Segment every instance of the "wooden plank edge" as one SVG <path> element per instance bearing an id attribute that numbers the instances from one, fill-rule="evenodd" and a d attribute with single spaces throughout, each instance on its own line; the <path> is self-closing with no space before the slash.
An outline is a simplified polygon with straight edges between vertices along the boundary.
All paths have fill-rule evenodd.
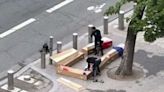
<path id="1" fill-rule="evenodd" d="M 79 92 L 80 91 L 86 89 L 81 85 L 79 84 L 69 80 L 61 77 L 62 78 L 58 78 L 57 81 L 62 84 L 66 86 Z"/>

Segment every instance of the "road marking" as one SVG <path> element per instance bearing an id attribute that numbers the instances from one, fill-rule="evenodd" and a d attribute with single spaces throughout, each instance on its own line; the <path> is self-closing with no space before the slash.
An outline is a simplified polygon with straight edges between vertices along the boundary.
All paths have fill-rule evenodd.
<path id="1" fill-rule="evenodd" d="M 93 12 L 98 13 L 102 12 L 102 9 L 94 9 L 96 10 Z"/>
<path id="2" fill-rule="evenodd" d="M 31 18 L 26 21 L 12 28 L 5 32 L 1 34 L 0 33 L 0 38 L 3 38 L 8 35 L 26 26 L 27 25 L 28 25 L 33 22 L 37 20 L 33 18 Z"/>
<path id="3" fill-rule="evenodd" d="M 106 3 L 102 3 L 104 4 L 94 6 L 90 6 L 86 9 L 89 11 L 92 11 L 96 13 L 98 13 L 102 12 L 102 8 L 106 5 Z"/>
<path id="4" fill-rule="evenodd" d="M 86 9 L 89 11 L 94 10 L 95 7 L 93 6 L 91 6 Z"/>
<path id="5" fill-rule="evenodd" d="M 107 3 L 103 3 L 102 6 L 101 4 L 99 8 L 103 8 L 106 4 Z"/>
<path id="6" fill-rule="evenodd" d="M 74 1 L 75 0 L 66 0 L 62 2 L 47 10 L 46 11 L 46 12 L 51 13 L 56 10 L 60 8 L 65 5 L 66 5 Z"/>

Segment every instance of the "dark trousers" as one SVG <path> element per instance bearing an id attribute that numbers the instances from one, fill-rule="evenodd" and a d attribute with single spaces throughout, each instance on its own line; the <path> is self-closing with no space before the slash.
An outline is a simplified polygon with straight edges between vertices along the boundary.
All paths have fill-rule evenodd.
<path id="1" fill-rule="evenodd" d="M 103 54 L 103 52 L 102 41 L 99 41 L 95 40 L 95 49 L 94 47 L 95 56 L 97 53 L 98 55 L 100 51 L 102 56 Z"/>
<path id="2" fill-rule="evenodd" d="M 93 69 L 92 67 L 93 70 L 92 71 L 93 80 L 95 80 L 95 78 L 99 73 L 100 75 L 100 70 L 99 66 L 94 67 L 93 65 Z"/>
<path id="3" fill-rule="evenodd" d="M 100 73 L 100 69 L 99 66 L 94 67 L 93 65 L 93 71 L 97 70 L 95 71 L 98 73 Z"/>
<path id="4" fill-rule="evenodd" d="M 99 74 L 100 74 L 100 66 L 99 68 L 101 61 L 101 59 L 99 59 L 95 61 L 93 67 L 92 66 L 93 71 L 92 69 L 93 73 L 93 78 L 97 77 L 95 76 Z"/>

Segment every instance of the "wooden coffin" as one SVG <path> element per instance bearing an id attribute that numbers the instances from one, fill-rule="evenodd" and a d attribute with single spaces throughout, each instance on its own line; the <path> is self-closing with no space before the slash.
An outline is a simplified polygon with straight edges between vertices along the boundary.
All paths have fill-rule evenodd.
<path id="1" fill-rule="evenodd" d="M 83 59 L 84 58 L 84 54 L 83 53 L 72 48 L 64 51 L 63 51 L 60 53 L 53 54 L 50 58 L 55 62 L 56 62 L 57 65 L 61 65 L 70 66 L 77 62 L 79 59 Z"/>
<path id="2" fill-rule="evenodd" d="M 61 65 L 57 67 L 57 73 L 60 74 L 73 77 L 76 78 L 84 80 L 87 80 L 89 76 L 89 73 L 90 75 L 91 71 L 86 71 L 79 69 L 74 68 L 66 66 L 63 66 Z"/>

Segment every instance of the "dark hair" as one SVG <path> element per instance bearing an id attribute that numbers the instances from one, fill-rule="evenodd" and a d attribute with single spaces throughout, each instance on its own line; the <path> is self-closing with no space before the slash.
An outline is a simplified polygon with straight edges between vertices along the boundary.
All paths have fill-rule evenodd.
<path id="1" fill-rule="evenodd" d="M 91 28 L 95 30 L 97 28 L 94 26 Z"/>

